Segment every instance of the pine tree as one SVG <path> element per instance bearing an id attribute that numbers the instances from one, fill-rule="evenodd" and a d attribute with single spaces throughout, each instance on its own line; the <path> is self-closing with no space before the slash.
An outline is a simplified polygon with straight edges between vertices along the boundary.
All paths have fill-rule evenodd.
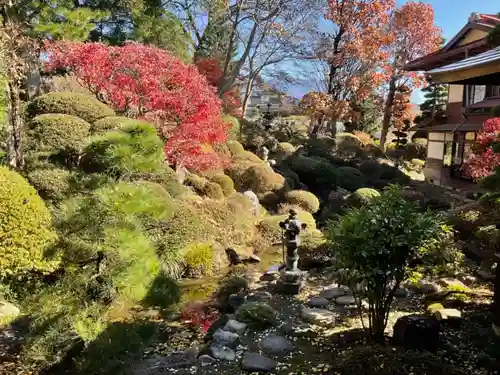
<path id="1" fill-rule="evenodd" d="M 445 113 L 448 94 L 448 87 L 445 85 L 430 85 L 423 89 L 425 101 L 420 105 L 421 114 L 415 118 L 414 123 L 420 123 L 425 120 L 431 119 L 444 114 Z"/>

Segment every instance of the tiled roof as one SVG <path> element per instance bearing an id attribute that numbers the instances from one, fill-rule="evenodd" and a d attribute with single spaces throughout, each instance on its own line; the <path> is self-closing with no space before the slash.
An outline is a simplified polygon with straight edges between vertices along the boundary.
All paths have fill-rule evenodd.
<path id="1" fill-rule="evenodd" d="M 446 65 L 442 67 L 430 70 L 426 73 L 432 74 L 436 74 L 448 72 L 458 71 L 470 68 L 479 66 L 497 61 L 500 61 L 500 47 L 484 52 L 480 54 L 457 62 L 452 64 Z"/>

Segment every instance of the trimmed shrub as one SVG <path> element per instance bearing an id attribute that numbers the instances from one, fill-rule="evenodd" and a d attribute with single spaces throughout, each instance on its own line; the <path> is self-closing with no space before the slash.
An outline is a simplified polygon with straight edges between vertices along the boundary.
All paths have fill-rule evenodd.
<path id="1" fill-rule="evenodd" d="M 375 199 L 381 196 L 381 195 L 377 190 L 369 188 L 362 188 L 357 190 L 353 193 L 348 196 L 346 200 L 347 205 L 351 207 L 361 208 L 362 207 L 370 204 Z"/>
<path id="2" fill-rule="evenodd" d="M 277 311 L 272 308 L 268 304 L 259 302 L 254 302 L 250 303 L 247 303 L 240 307 L 236 313 L 235 317 L 237 320 L 248 324 L 255 328 L 262 329 L 272 326 L 276 324 L 278 315 Z"/>
<path id="3" fill-rule="evenodd" d="M 369 144 L 364 147 L 364 149 L 365 153 L 370 156 L 376 158 L 383 158 L 386 156 L 385 155 L 381 148 L 378 146 L 374 144 Z"/>
<path id="4" fill-rule="evenodd" d="M 427 140 L 423 139 L 416 139 L 416 140 L 405 145 L 406 157 L 408 160 L 415 159 L 425 159 L 427 155 Z"/>
<path id="5" fill-rule="evenodd" d="M 202 191 L 202 195 L 213 199 L 223 199 L 224 197 L 224 193 L 220 185 L 214 182 L 208 182 L 203 186 Z"/>
<path id="6" fill-rule="evenodd" d="M 183 260 L 185 267 L 185 276 L 191 278 L 195 278 L 203 276 L 208 274 L 212 271 L 213 255 L 213 249 L 210 244 L 202 243 L 194 243 L 189 245 L 181 251 L 184 255 L 183 256 Z"/>
<path id="7" fill-rule="evenodd" d="M 211 178 L 211 181 L 218 184 L 222 189 L 223 192 L 225 196 L 229 196 L 235 192 L 233 180 L 228 176 L 224 174 L 217 174 Z"/>
<path id="8" fill-rule="evenodd" d="M 97 137 L 86 148 L 82 162 L 82 168 L 87 171 L 92 172 L 105 172 L 120 176 L 125 175 L 130 175 L 136 173 L 145 173 L 162 171 L 164 167 L 164 145 L 153 126 L 146 122 L 137 121 L 135 124 L 130 124 L 124 125 L 121 129 L 109 132 L 102 136 Z"/>
<path id="9" fill-rule="evenodd" d="M 338 177 L 338 185 L 342 188 L 350 191 L 354 191 L 365 186 L 366 180 L 362 172 L 356 168 L 350 167 L 341 167 L 337 169 Z"/>
<path id="10" fill-rule="evenodd" d="M 366 147 L 368 145 L 373 145 L 373 140 L 371 135 L 365 132 L 361 131 L 353 131 L 353 135 L 357 137 L 360 141 L 362 145 Z"/>
<path id="11" fill-rule="evenodd" d="M 311 229 L 306 231 L 300 236 L 301 242 L 300 247 L 300 251 L 301 255 L 305 255 L 312 256 L 315 251 L 322 247 L 326 244 L 326 239 L 324 235 L 320 230 L 315 229 Z"/>
<path id="12" fill-rule="evenodd" d="M 43 114 L 32 119 L 29 124 L 27 143 L 27 149 L 30 151 L 52 155 L 63 154 L 76 154 L 80 152 L 87 138 L 90 134 L 90 124 L 80 118 L 65 114 Z"/>
<path id="13" fill-rule="evenodd" d="M 115 116 L 115 112 L 111 108 L 89 95 L 70 92 L 53 92 L 38 97 L 28 104 L 26 110 L 28 117 L 32 118 L 39 115 L 46 114 L 64 114 L 74 116 L 82 119 L 90 123 L 92 123 L 104 117 Z"/>
<path id="14" fill-rule="evenodd" d="M 308 139 L 305 147 L 309 156 L 315 156 L 324 158 L 328 158 L 332 155 L 334 150 L 336 146 L 336 140 L 330 137 L 321 137 L 315 136 Z"/>
<path id="15" fill-rule="evenodd" d="M 274 172 L 274 170 L 269 166 L 261 161 L 258 163 L 246 162 L 241 162 L 233 164 L 227 172 L 234 182 L 235 186 L 238 191 L 252 190 L 255 194 L 262 194 L 267 192 L 280 190 L 284 187 L 285 183 L 284 177 Z"/>
<path id="16" fill-rule="evenodd" d="M 52 227 L 51 214 L 32 186 L 19 174 L 8 169 L 0 166 L 0 276 L 14 275 L 34 270 L 51 271 L 58 265 L 57 259 L 45 259 L 45 251 L 53 245 L 56 239 L 56 235 Z"/>
<path id="17" fill-rule="evenodd" d="M 325 159 L 300 156 L 292 156 L 286 160 L 291 170 L 295 172 L 303 183 L 311 189 L 316 189 L 312 191 L 318 196 L 322 196 L 322 192 L 326 194 L 337 186 L 338 180 L 338 176 L 337 169 L 333 166 Z"/>
<path id="18" fill-rule="evenodd" d="M 93 135 L 101 135 L 111 130 L 118 130 L 122 127 L 126 125 L 136 125 L 137 123 L 141 123 L 141 121 L 121 116 L 112 116 L 108 117 L 105 117 L 98 120 L 93 123 L 90 130 Z"/>
<path id="19" fill-rule="evenodd" d="M 380 176 L 382 171 L 380 165 L 377 161 L 373 160 L 366 160 L 368 161 L 364 161 L 359 165 L 359 169 L 362 174 L 369 180 L 373 181 L 374 180 L 379 179 Z"/>
<path id="20" fill-rule="evenodd" d="M 71 173 L 67 170 L 56 168 L 51 169 L 40 169 L 29 172 L 27 176 L 28 180 L 36 189 L 41 197 L 47 200 L 56 201 L 63 199 L 68 194 L 70 189 Z"/>
<path id="21" fill-rule="evenodd" d="M 291 204 L 296 205 L 300 207 L 304 210 L 311 213 L 316 213 L 320 207 L 320 203 L 317 197 L 313 194 L 307 191 L 301 190 L 293 190 L 285 193 L 285 201 Z"/>
<path id="22" fill-rule="evenodd" d="M 130 176 L 131 181 L 141 180 L 154 182 L 160 185 L 173 197 L 177 197 L 183 193 L 183 186 L 179 183 L 176 172 L 172 168 L 165 166 L 156 172 L 147 173 L 137 173 Z"/>
<path id="23" fill-rule="evenodd" d="M 291 143 L 284 142 L 280 142 L 279 144 L 278 142 L 277 152 L 283 155 L 290 155 L 294 153 L 296 149 Z"/>
<path id="24" fill-rule="evenodd" d="M 240 121 L 235 117 L 224 113 L 223 117 L 223 121 L 229 124 L 230 126 L 229 130 L 228 131 L 228 137 L 231 139 L 237 139 L 240 133 Z"/>
<path id="25" fill-rule="evenodd" d="M 243 151 L 235 155 L 234 156 L 234 162 L 236 163 L 244 161 L 251 162 L 259 164 L 263 164 L 264 163 L 262 159 L 253 153 L 249 151 Z"/>
<path id="26" fill-rule="evenodd" d="M 226 144 L 230 152 L 233 156 L 235 156 L 244 152 L 245 150 L 242 144 L 239 142 L 235 140 L 231 140 L 227 142 L 226 143 Z"/>
<path id="27" fill-rule="evenodd" d="M 258 226 L 259 231 L 263 238 L 267 240 L 271 244 L 277 243 L 281 243 L 282 239 L 282 230 L 279 225 L 279 223 L 285 220 L 289 217 L 288 213 L 274 216 L 268 216 L 262 219 Z M 296 209 L 298 218 L 300 222 L 307 224 L 307 229 L 316 229 L 316 223 L 313 216 L 310 213 Z M 283 206 L 281 212 L 285 209 L 285 207 L 289 210 L 291 208 L 296 208 L 293 206 L 287 206 Z"/>

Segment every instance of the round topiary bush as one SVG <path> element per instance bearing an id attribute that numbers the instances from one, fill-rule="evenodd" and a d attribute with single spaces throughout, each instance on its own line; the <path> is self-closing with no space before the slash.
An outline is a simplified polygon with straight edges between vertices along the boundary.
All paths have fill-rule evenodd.
<path id="1" fill-rule="evenodd" d="M 184 276 L 190 278 L 197 278 L 206 275 L 210 273 L 212 269 L 213 257 L 213 249 L 210 244 L 202 243 L 194 243 L 189 245 L 180 252 L 183 254 L 183 260 L 185 268 L 185 272 Z"/>
<path id="2" fill-rule="evenodd" d="M 222 189 L 220 185 L 214 182 L 207 182 L 203 187 L 201 191 L 201 195 L 214 199 L 222 199 L 224 198 L 224 194 Z"/>
<path id="3" fill-rule="evenodd" d="M 90 134 L 90 124 L 80 118 L 65 114 L 42 114 L 32 119 L 29 123 L 27 145 L 27 149 L 31 151 L 55 155 L 63 153 L 79 153 L 83 147 L 85 141 Z"/>
<path id="4" fill-rule="evenodd" d="M 379 163 L 375 160 L 367 160 L 363 162 L 359 165 L 359 169 L 362 174 L 369 180 L 375 180 L 379 178 L 381 173 L 381 168 Z"/>
<path id="5" fill-rule="evenodd" d="M 277 148 L 277 152 L 282 154 L 285 155 L 290 155 L 294 153 L 296 149 L 291 143 L 285 142 L 279 142 Z"/>
<path id="6" fill-rule="evenodd" d="M 320 207 L 320 203 L 318 198 L 313 194 L 307 191 L 301 190 L 293 190 L 285 193 L 285 201 L 288 203 L 299 206 L 304 210 L 311 213 L 316 213 Z"/>
<path id="7" fill-rule="evenodd" d="M 0 166 L 0 276 L 13 275 L 34 270 L 53 270 L 58 264 L 57 258 L 50 260 L 45 258 L 45 251 L 56 241 L 56 234 L 52 227 L 51 214 L 35 190 L 21 175 L 6 168 Z"/>
<path id="8" fill-rule="evenodd" d="M 233 180 L 228 176 L 224 174 L 215 174 L 211 179 L 211 181 L 220 185 L 225 196 L 229 196 L 235 192 Z"/>
<path id="9" fill-rule="evenodd" d="M 337 169 L 338 177 L 338 186 L 342 188 L 350 191 L 354 191 L 361 188 L 365 185 L 366 181 L 365 177 L 361 171 L 355 168 L 351 167 L 341 167 Z"/>
<path id="10" fill-rule="evenodd" d="M 71 172 L 70 171 L 58 168 L 51 169 L 40 169 L 29 172 L 27 176 L 28 180 L 36 189 L 41 197 L 47 200 L 57 201 L 62 199 L 69 193 L 70 187 Z"/>
<path id="11" fill-rule="evenodd" d="M 369 188 L 362 188 L 357 190 L 353 193 L 348 196 L 346 200 L 347 205 L 353 207 L 360 208 L 371 203 L 375 199 L 381 196 L 381 195 L 377 190 Z"/>
<path id="12" fill-rule="evenodd" d="M 272 191 L 276 191 L 282 189 L 286 183 L 284 177 L 279 174 L 275 173 L 271 167 L 261 161 L 258 163 L 247 161 L 240 161 L 234 163 L 227 171 L 228 174 L 234 182 L 235 186 L 238 191 L 252 190 L 255 194 L 263 194 Z"/>
<path id="13" fill-rule="evenodd" d="M 144 173 L 136 173 L 130 176 L 130 180 L 134 181 L 137 180 L 141 180 L 154 182 L 159 184 L 173 197 L 177 197 L 183 193 L 183 188 L 178 179 L 176 172 L 172 168 L 165 166 L 156 172 Z"/>
<path id="14" fill-rule="evenodd" d="M 263 163 L 263 161 L 260 157 L 249 151 L 243 151 L 235 155 L 234 156 L 234 162 L 237 163 L 243 161 L 247 161 L 259 164 Z"/>
<path id="15" fill-rule="evenodd" d="M 244 152 L 245 150 L 242 144 L 239 142 L 235 140 L 231 140 L 226 143 L 232 155 L 234 156 Z"/>
<path id="16" fill-rule="evenodd" d="M 119 129 L 123 126 L 128 125 L 132 125 L 136 124 L 141 121 L 121 116 L 108 116 L 110 117 L 105 117 L 98 120 L 94 122 L 91 126 L 91 130 L 90 130 L 93 135 L 99 135 L 111 130 L 115 130 Z"/>
<path id="17" fill-rule="evenodd" d="M 70 92 L 53 92 L 38 97 L 28 104 L 26 110 L 28 117 L 32 118 L 42 114 L 64 114 L 74 116 L 82 119 L 90 123 L 92 123 L 104 117 L 115 116 L 115 112 L 109 107 L 91 96 L 85 94 Z"/>

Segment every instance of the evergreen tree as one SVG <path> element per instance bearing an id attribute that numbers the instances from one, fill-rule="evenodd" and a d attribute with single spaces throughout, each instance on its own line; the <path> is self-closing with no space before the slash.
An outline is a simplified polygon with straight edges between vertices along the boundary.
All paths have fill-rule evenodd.
<path id="1" fill-rule="evenodd" d="M 420 105 L 421 114 L 415 118 L 414 123 L 420 123 L 424 121 L 444 114 L 446 110 L 446 106 L 448 95 L 448 89 L 447 85 L 430 85 L 423 89 L 425 101 Z"/>

